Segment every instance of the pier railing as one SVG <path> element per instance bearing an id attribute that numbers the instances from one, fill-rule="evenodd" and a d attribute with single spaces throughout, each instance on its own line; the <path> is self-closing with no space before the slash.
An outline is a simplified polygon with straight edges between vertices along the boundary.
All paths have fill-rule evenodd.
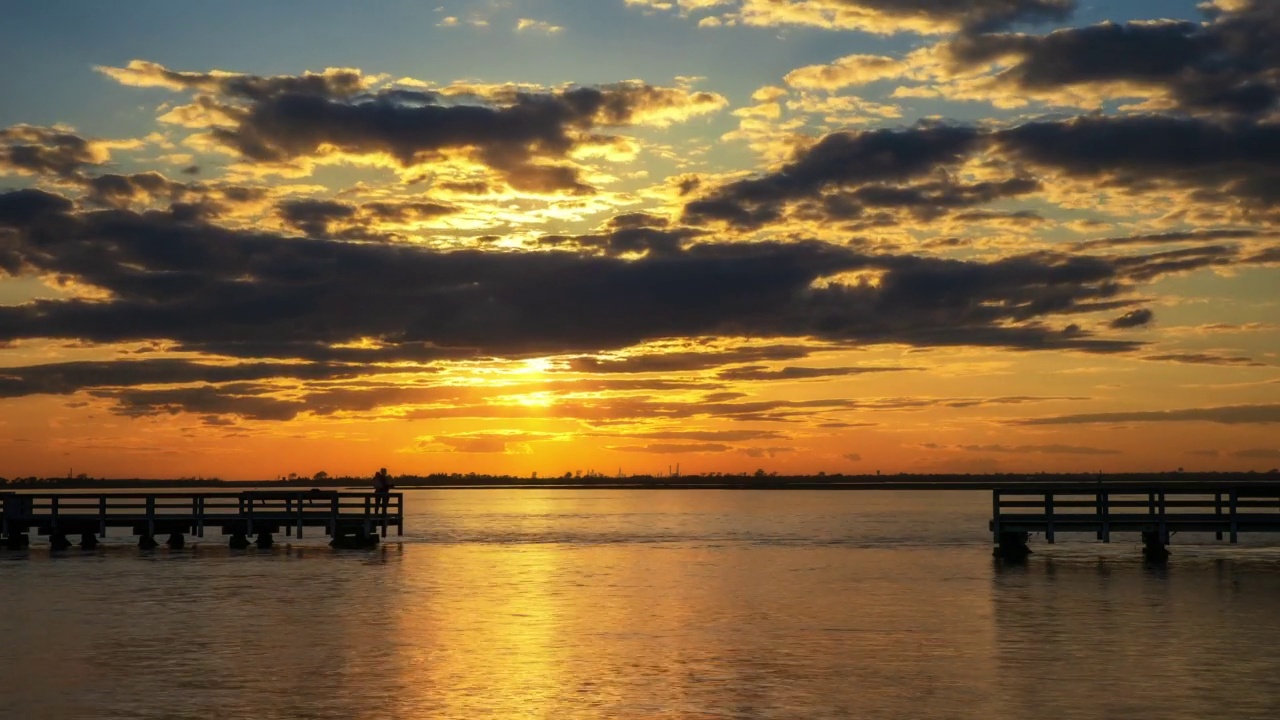
<path id="1" fill-rule="evenodd" d="M 990 527 L 998 543 L 1003 533 L 1043 533 L 1047 543 L 1054 543 L 1058 533 L 1071 532 L 1095 533 L 1099 540 L 1110 542 L 1112 534 L 1117 532 L 1154 533 L 1151 539 L 1167 546 L 1170 533 L 1193 532 L 1213 533 L 1220 541 L 1225 535 L 1235 544 L 1242 532 L 1280 532 L 1280 484 L 1253 484 L 1244 486 L 1152 487 L 1066 486 L 1062 487 L 997 489 L 993 491 L 993 517 Z"/>
<path id="2" fill-rule="evenodd" d="M 379 531 L 384 538 L 390 527 L 403 534 L 403 493 L 378 494 L 316 490 L 280 491 L 251 490 L 239 492 L 186 493 L 182 492 L 44 493 L 0 493 L 0 533 L 6 537 L 34 529 L 42 534 L 63 535 L 72 533 L 105 535 L 109 527 L 129 527 L 137 534 L 150 537 L 158 533 L 188 533 L 201 538 L 208 527 L 218 528 L 223 534 L 255 534 L 281 532 L 301 538 L 308 527 L 319 528 L 334 538 L 353 528 L 368 535 Z"/>

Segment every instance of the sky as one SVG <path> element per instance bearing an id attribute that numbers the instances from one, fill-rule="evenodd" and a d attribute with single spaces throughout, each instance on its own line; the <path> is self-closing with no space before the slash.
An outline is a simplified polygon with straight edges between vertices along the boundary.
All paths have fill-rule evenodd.
<path id="1" fill-rule="evenodd" d="M 1085 2 L 1078 0 L 552 0 L 198 3 L 54 1 L 6 6 L 0 35 L 0 357 L 0 476 L 195 477 L 254 480 L 290 475 L 489 473 L 529 476 L 727 473 L 836 474 L 1266 470 L 1280 466 L 1280 29 L 1280 3 L 1264 0 Z"/>

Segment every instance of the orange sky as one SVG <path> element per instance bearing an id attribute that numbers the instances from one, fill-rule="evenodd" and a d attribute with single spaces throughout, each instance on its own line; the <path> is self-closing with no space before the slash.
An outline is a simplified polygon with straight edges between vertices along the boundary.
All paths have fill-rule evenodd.
<path id="1" fill-rule="evenodd" d="M 1280 306 L 1275 186 L 1280 188 L 1280 66 L 1270 43 L 1280 28 L 1272 3 L 1119 2 L 1102 9 L 1049 0 L 920 7 L 875 0 L 687 3 L 629 0 L 544 18 L 528 3 L 457 4 L 352 17 L 323 1 L 296 22 L 301 40 L 260 34 L 284 21 L 274 8 L 247 9 L 240 23 L 194 7 L 179 28 L 129 8 L 85 9 L 96 16 L 69 29 L 57 9 L 24 8 L 0 32 L 0 41 L 32 69 L 0 80 L 0 242 L 0 476 L 273 478 L 282 475 L 463 472 L 549 475 L 738 472 L 818 473 L 1265 470 L 1280 466 Z"/>

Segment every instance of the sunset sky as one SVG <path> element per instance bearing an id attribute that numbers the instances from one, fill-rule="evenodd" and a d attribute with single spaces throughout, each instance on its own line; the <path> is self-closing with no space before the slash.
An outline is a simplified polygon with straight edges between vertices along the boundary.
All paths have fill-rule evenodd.
<path id="1" fill-rule="evenodd" d="M 553 0 L 197 3 L 53 1 L 6 6 L 0 43 L 0 475 L 267 478 L 288 474 L 480 472 L 513 474 L 715 472 L 824 473 L 1267 470 L 1280 464 L 1280 2 L 1258 0 L 1090 2 L 1071 0 Z"/>

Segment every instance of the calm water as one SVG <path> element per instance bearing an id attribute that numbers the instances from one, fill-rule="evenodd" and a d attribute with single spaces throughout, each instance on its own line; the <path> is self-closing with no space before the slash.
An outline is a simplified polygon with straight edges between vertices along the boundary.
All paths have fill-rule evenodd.
<path id="1" fill-rule="evenodd" d="M 408 536 L 373 551 L 330 551 L 318 537 L 268 550 L 229 551 L 214 536 L 187 550 L 141 552 L 120 540 L 99 551 L 50 554 L 42 538 L 30 552 L 0 552 L 0 717 L 9 718 L 961 718 L 1280 718 L 1280 547 L 1214 545 L 1175 537 L 1173 562 L 1163 571 L 1143 567 L 1136 543 L 1096 544 L 1086 538 L 1044 547 L 1024 567 L 999 568 L 989 556 L 987 493 L 576 491 L 415 491 L 407 494 Z"/>

